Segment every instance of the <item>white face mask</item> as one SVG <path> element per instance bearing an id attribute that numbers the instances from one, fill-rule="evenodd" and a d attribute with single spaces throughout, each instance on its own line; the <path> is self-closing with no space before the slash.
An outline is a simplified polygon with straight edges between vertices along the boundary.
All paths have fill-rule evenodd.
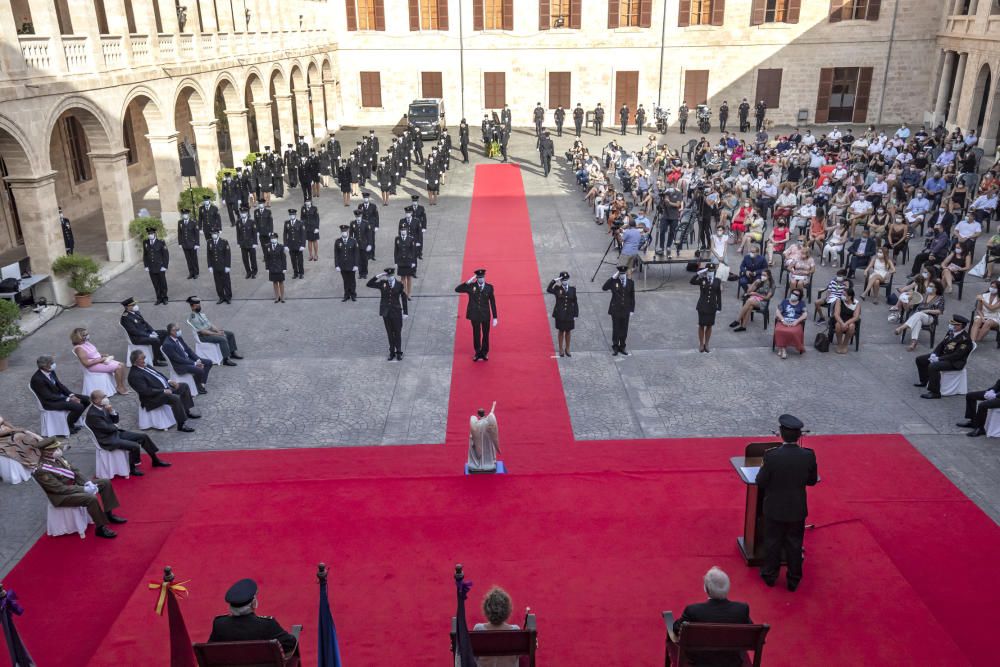
<path id="1" fill-rule="evenodd" d="M 54 372 L 55 371 L 57 366 L 56 362 L 52 362 L 50 366 L 50 372 Z"/>
<path id="2" fill-rule="evenodd" d="M 155 241 L 156 237 L 155 234 L 149 234 L 148 237 L 148 239 L 150 242 Z"/>
<path id="3" fill-rule="evenodd" d="M 347 240 L 349 235 L 347 231 L 341 233 L 341 235 L 342 239 Z"/>
<path id="4" fill-rule="evenodd" d="M 217 241 L 219 238 L 219 234 L 217 233 L 213 233 L 212 235 L 212 239 Z"/>
<path id="5" fill-rule="evenodd" d="M 485 280 L 484 278 L 478 278 L 477 282 L 480 287 L 484 286 Z"/>
<path id="6" fill-rule="evenodd" d="M 569 284 L 569 282 L 568 280 L 564 280 L 560 282 L 563 288 L 568 288 Z M 994 290 L 993 290 L 994 292 L 996 291 Z"/>
<path id="7" fill-rule="evenodd" d="M 406 239 L 407 237 L 407 233 L 406 231 L 402 231 L 400 234 L 400 236 L 402 239 Z"/>
<path id="8" fill-rule="evenodd" d="M 799 301 L 799 297 L 798 296 L 793 294 L 789 298 L 789 302 L 793 304 L 795 304 Z"/>
<path id="9" fill-rule="evenodd" d="M 935 287 L 931 286 L 927 287 L 926 291 L 928 294 L 932 294 L 936 291 Z"/>
<path id="10" fill-rule="evenodd" d="M 271 246 L 274 247 L 277 245 L 277 241 L 273 239 L 271 241 Z"/>
<path id="11" fill-rule="evenodd" d="M 140 307 L 137 305 L 136 305 L 132 307 L 132 312 L 136 313 L 140 312 Z"/>
<path id="12" fill-rule="evenodd" d="M 101 402 L 100 404 L 105 407 L 107 407 L 111 405 L 110 400 L 109 398 L 105 397 Z"/>

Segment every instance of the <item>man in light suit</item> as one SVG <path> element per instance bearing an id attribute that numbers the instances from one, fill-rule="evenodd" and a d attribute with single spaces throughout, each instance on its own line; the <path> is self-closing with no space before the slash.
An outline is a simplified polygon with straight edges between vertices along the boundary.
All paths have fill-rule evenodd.
<path id="1" fill-rule="evenodd" d="M 135 468 L 140 463 L 140 449 L 145 450 L 151 459 L 153 467 L 169 467 L 171 464 L 157 457 L 158 448 L 149 436 L 143 433 L 126 431 L 118 427 L 119 415 L 104 392 L 99 389 L 90 393 L 91 405 L 86 414 L 85 422 L 96 438 L 99 446 L 107 451 L 124 450 L 128 452 L 131 475 L 140 476 L 145 474 Z"/>
<path id="2" fill-rule="evenodd" d="M 140 350 L 133 350 L 129 358 L 132 364 L 128 377 L 128 383 L 137 393 L 141 407 L 147 410 L 154 410 L 164 405 L 169 405 L 173 413 L 179 432 L 192 432 L 195 430 L 185 424 L 187 419 L 198 419 L 201 415 L 193 411 L 194 404 L 188 384 L 169 380 L 166 376 L 147 365 L 145 353 Z"/>
<path id="3" fill-rule="evenodd" d="M 205 386 L 208 376 L 213 364 L 211 360 L 198 357 L 182 339 L 179 333 L 179 328 L 177 324 L 171 323 L 167 326 L 168 336 L 162 345 L 162 350 L 177 374 L 192 374 L 199 394 L 207 394 Z"/>

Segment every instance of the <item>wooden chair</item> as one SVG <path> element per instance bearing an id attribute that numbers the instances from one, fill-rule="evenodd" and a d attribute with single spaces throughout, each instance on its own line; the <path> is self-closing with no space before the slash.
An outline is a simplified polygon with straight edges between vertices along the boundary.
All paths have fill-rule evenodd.
<path id="1" fill-rule="evenodd" d="M 536 616 L 529 612 L 526 617 L 523 630 L 494 630 L 469 631 L 473 652 L 476 657 L 519 656 L 519 667 L 535 667 L 535 661 L 537 642 Z M 456 649 L 457 619 L 452 616 L 451 623 L 451 649 L 454 656 Z"/>
<path id="2" fill-rule="evenodd" d="M 199 667 L 300 667 L 300 659 L 298 646 L 290 656 L 284 656 L 279 640 L 273 640 L 210 643 L 194 643 L 193 648 Z M 298 639 L 302 629 L 302 625 L 294 625 L 290 632 Z"/>
<path id="3" fill-rule="evenodd" d="M 675 620 L 672 611 L 664 611 L 663 616 L 666 626 L 666 642 L 665 667 L 687 667 L 689 654 L 698 653 L 739 652 L 745 666 L 760 667 L 765 639 L 769 629 L 768 624 L 727 624 L 705 623 L 684 623 L 679 634 L 672 632 Z M 752 661 L 747 654 L 751 650 L 754 655 Z"/>

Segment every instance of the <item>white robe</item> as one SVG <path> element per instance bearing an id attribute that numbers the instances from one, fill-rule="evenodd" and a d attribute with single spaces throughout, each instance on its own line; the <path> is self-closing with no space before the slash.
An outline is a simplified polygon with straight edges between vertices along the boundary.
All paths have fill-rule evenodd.
<path id="1" fill-rule="evenodd" d="M 475 416 L 470 417 L 470 431 L 468 461 L 469 470 L 495 470 L 499 442 L 497 421 L 493 412 L 482 418 Z"/>

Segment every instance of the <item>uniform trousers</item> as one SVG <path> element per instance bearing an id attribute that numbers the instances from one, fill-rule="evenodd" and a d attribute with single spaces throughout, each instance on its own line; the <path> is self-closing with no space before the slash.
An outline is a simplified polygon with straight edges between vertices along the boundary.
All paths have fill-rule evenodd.
<path id="1" fill-rule="evenodd" d="M 621 352 L 625 351 L 630 318 L 630 313 L 623 315 L 612 315 L 612 345 L 613 349 Z"/>
<path id="2" fill-rule="evenodd" d="M 946 371 L 959 370 L 953 361 L 946 361 L 930 362 L 929 355 L 920 355 L 914 360 L 917 366 L 919 382 L 922 384 L 926 383 L 927 388 L 930 393 L 940 393 L 941 372 Z"/>
<path id="3" fill-rule="evenodd" d="M 62 497 L 59 507 L 85 507 L 97 528 L 107 525 L 108 521 L 106 513 L 116 509 L 120 506 L 109 479 L 97 479 L 93 482 L 98 488 L 98 494 L 94 495 L 84 492 L 73 493 Z"/>
<path id="4" fill-rule="evenodd" d="M 221 269 L 212 271 L 217 294 L 220 300 L 231 300 L 232 296 L 231 279 L 231 274 L 224 269 Z"/>
<path id="5" fill-rule="evenodd" d="M 340 272 L 342 277 L 344 289 L 344 297 L 356 297 L 356 276 L 354 271 L 342 269 Z"/>
<path id="6" fill-rule="evenodd" d="M 299 276 L 304 276 L 304 251 L 288 249 L 294 275 Z"/>
<path id="7" fill-rule="evenodd" d="M 124 431 L 120 431 L 110 441 L 99 444 L 102 448 L 109 451 L 124 450 L 128 452 L 130 467 L 133 467 L 140 462 L 140 448 L 145 451 L 155 460 L 158 449 L 149 436 L 143 433 Z"/>
<path id="8" fill-rule="evenodd" d="M 764 563 L 760 571 L 762 578 L 769 582 L 773 582 L 777 578 L 783 556 L 787 566 L 787 582 L 796 586 L 802 577 L 802 552 L 805 524 L 805 520 L 791 521 L 780 521 L 764 516 L 764 546 L 765 552 Z"/>
<path id="9" fill-rule="evenodd" d="M 600 136 L 602 132 L 602 127 L 603 123 L 601 122 L 597 122 L 595 121 L 594 125 L 595 131 L 596 136 Z"/>
<path id="10" fill-rule="evenodd" d="M 241 247 L 241 256 L 246 273 L 250 275 L 256 275 L 258 271 L 256 250 L 253 246 L 247 247 Z"/>
<path id="11" fill-rule="evenodd" d="M 147 345 L 151 347 L 153 351 L 153 361 L 157 362 L 164 361 L 165 358 L 161 351 L 162 341 L 166 339 L 167 334 L 166 330 L 156 330 L 156 336 L 140 337 L 134 338 L 130 337 L 130 342 L 134 345 Z"/>
<path id="12" fill-rule="evenodd" d="M 235 226 L 235 221 L 238 216 L 240 201 L 227 201 L 226 206 L 231 227 Z"/>
<path id="13" fill-rule="evenodd" d="M 215 335 L 210 335 L 199 333 L 198 338 L 201 342 L 218 344 L 220 348 L 220 353 L 224 360 L 230 358 L 233 353 L 238 352 L 235 336 L 233 332 L 225 330 L 223 336 Z"/>
<path id="14" fill-rule="evenodd" d="M 284 194 L 284 180 L 279 176 L 277 176 L 272 179 L 274 195 L 279 198 L 283 198 Z"/>
<path id="15" fill-rule="evenodd" d="M 561 123 L 557 123 L 556 126 L 557 134 L 558 138 L 562 136 L 562 132 L 563 124 Z"/>
<path id="16" fill-rule="evenodd" d="M 491 322 L 488 320 L 483 321 L 471 320 L 473 335 L 473 345 L 477 356 L 484 356 L 489 354 L 489 345 Z"/>
<path id="17" fill-rule="evenodd" d="M 468 155 L 468 144 L 460 144 L 460 151 L 463 157 L 463 163 L 468 163 L 469 160 Z"/>
<path id="18" fill-rule="evenodd" d="M 965 418 L 972 421 L 975 428 L 985 429 L 985 425 L 987 418 L 988 410 L 1000 408 L 1000 398 L 989 400 L 985 400 L 985 391 L 977 391 L 966 394 L 966 403 Z"/>
<path id="19" fill-rule="evenodd" d="M 388 338 L 389 349 L 391 354 L 401 353 L 401 343 L 402 313 L 392 313 L 383 317 L 384 323 Z"/>
<path id="20" fill-rule="evenodd" d="M 189 273 L 189 276 L 193 276 L 197 277 L 199 274 L 199 270 L 197 250 L 184 248 L 183 251 Z"/>
<path id="21" fill-rule="evenodd" d="M 167 283 L 165 274 L 166 272 L 153 269 L 149 272 L 156 298 L 156 302 L 167 301 L 168 297 Z"/>

